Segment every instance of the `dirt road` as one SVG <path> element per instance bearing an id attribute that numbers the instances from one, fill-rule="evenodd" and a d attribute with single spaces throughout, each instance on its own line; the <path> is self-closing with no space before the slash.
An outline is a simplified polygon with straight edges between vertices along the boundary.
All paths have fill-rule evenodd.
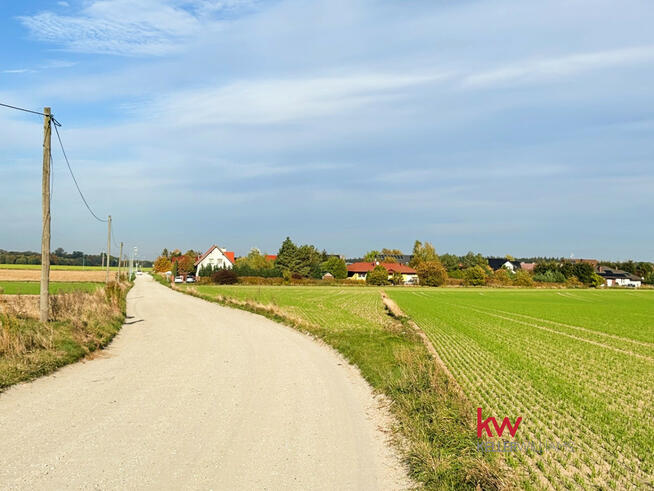
<path id="1" fill-rule="evenodd" d="M 0 394 L 0 488 L 49 489 L 75 488 L 240 489 L 397 489 L 406 485 L 405 474 L 378 427 L 385 422 L 370 391 L 358 374 L 335 354 L 302 334 L 251 313 L 224 308 L 168 289 L 143 276 L 128 295 L 128 322 L 110 347 L 98 358 L 67 367 L 54 374 Z"/>

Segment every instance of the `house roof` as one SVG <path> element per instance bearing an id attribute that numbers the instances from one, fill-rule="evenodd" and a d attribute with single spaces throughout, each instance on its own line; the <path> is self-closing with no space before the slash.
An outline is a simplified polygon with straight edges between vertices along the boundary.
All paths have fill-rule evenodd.
<path id="1" fill-rule="evenodd" d="M 277 259 L 277 255 L 271 254 L 267 254 L 266 256 L 265 254 L 265 259 L 268 260 L 275 261 Z"/>
<path id="2" fill-rule="evenodd" d="M 372 271 L 378 264 L 375 262 L 355 262 L 357 263 L 349 264 L 347 267 L 348 272 L 355 273 L 366 273 Z M 408 266 L 398 263 L 378 263 L 386 269 L 391 273 L 416 274 L 416 271 L 412 268 Z"/>
<path id="3" fill-rule="evenodd" d="M 234 252 L 230 251 L 224 251 L 224 252 L 216 245 L 212 245 L 212 247 L 210 248 L 202 255 L 195 261 L 194 265 L 196 266 L 203 260 L 215 249 L 219 249 L 228 260 L 229 260 L 233 265 L 235 261 L 234 256 Z"/>
<path id="4" fill-rule="evenodd" d="M 600 267 L 600 271 L 596 274 L 606 279 L 628 279 L 634 281 L 641 281 L 641 278 L 635 275 L 622 270 L 605 267 Z"/>
<path id="5" fill-rule="evenodd" d="M 489 265 L 493 270 L 499 270 L 502 266 L 508 262 L 512 264 L 516 270 L 521 268 L 521 263 L 517 261 L 510 261 L 505 258 L 486 258 Z"/>

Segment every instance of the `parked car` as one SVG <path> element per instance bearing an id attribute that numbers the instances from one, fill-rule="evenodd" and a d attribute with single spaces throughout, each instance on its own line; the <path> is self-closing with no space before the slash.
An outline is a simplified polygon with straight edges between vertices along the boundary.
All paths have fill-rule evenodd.
<path id="1" fill-rule="evenodd" d="M 194 283 L 195 281 L 195 276 L 191 275 L 188 275 L 186 279 L 186 282 L 189 283 Z"/>
<path id="2" fill-rule="evenodd" d="M 182 276 L 175 276 L 174 281 L 174 283 L 183 283 L 184 281 Z"/>

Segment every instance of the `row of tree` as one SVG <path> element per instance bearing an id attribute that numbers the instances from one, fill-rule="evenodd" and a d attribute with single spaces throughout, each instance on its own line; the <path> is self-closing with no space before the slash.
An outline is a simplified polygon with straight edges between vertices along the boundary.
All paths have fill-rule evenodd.
<path id="1" fill-rule="evenodd" d="M 57 248 L 50 256 L 50 261 L 52 265 L 80 266 L 101 266 L 106 259 L 100 254 L 86 254 L 81 251 L 75 251 L 68 253 L 62 248 Z M 0 250 L 0 264 L 19 264 L 41 265 L 41 254 L 33 251 L 10 251 Z M 111 265 L 116 265 L 118 261 L 117 256 L 111 255 Z M 140 261 L 144 267 L 148 267 L 152 266 L 152 261 Z"/>

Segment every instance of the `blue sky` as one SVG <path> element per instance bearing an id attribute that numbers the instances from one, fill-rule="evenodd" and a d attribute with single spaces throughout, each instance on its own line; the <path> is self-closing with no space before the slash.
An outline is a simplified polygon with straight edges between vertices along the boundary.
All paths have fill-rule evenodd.
<path id="1" fill-rule="evenodd" d="M 0 101 L 37 110 L 48 104 L 62 124 L 62 137 L 80 183 L 96 213 L 113 215 L 117 238 L 153 257 L 164 247 L 205 249 L 214 242 L 243 254 L 252 246 L 274 253 L 285 236 L 353 257 L 373 248 L 392 247 L 410 251 L 415 239 L 431 241 L 439 252 L 565 256 L 654 260 L 654 88 L 654 4 L 650 1 L 508 1 L 272 0 L 70 0 L 3 2 L 0 9 Z M 0 109 L 0 249 L 40 249 L 41 123 L 38 117 Z M 90 218 L 76 193 L 59 150 L 54 150 L 53 247 L 99 252 L 106 244 L 106 227 Z"/>

